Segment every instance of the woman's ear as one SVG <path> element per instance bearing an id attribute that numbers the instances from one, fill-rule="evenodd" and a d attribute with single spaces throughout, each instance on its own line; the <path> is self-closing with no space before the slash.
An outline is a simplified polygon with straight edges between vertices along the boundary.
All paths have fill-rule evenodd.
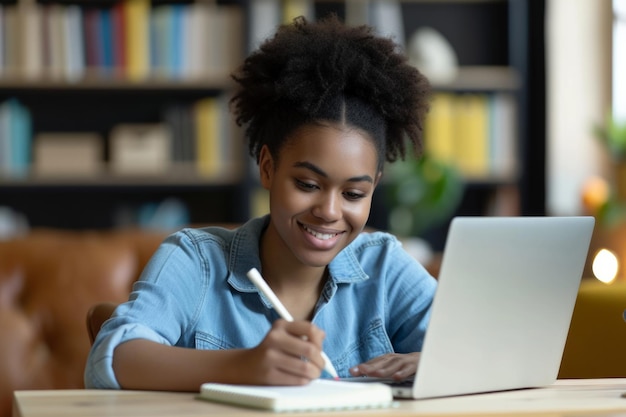
<path id="1" fill-rule="evenodd" d="M 268 189 L 270 188 L 273 175 L 275 167 L 274 166 L 274 161 L 270 151 L 266 144 L 262 146 L 259 156 L 259 167 L 260 181 L 263 188 Z"/>

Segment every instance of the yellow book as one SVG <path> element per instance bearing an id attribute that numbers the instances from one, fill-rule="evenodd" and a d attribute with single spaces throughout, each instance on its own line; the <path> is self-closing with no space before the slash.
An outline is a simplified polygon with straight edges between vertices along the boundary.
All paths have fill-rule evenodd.
<path id="1" fill-rule="evenodd" d="M 222 168 L 222 160 L 221 140 L 220 135 L 222 131 L 220 124 L 220 107 L 219 98 L 211 97 L 207 97 L 196 102 L 194 111 L 195 113 L 196 137 L 196 160 L 198 172 L 202 176 L 214 178 L 220 175 Z"/>
<path id="2" fill-rule="evenodd" d="M 432 102 L 430 110 L 426 118 L 424 128 L 425 152 L 433 158 L 441 162 L 449 164 L 454 164 L 454 105 L 455 96 L 449 93 L 436 93 Z"/>
<path id="3" fill-rule="evenodd" d="M 487 96 L 483 94 L 464 94 L 457 97 L 455 107 L 456 118 L 455 129 L 455 152 L 457 163 L 461 173 L 471 178 L 484 179 L 489 173 L 490 168 L 489 155 L 489 106 Z"/>
<path id="4" fill-rule="evenodd" d="M 150 39 L 149 24 L 151 8 L 150 0 L 125 0 L 123 5 L 124 9 L 124 19 L 126 26 L 125 36 L 126 50 L 126 73 L 129 79 L 134 80 L 140 80 L 150 76 Z"/>

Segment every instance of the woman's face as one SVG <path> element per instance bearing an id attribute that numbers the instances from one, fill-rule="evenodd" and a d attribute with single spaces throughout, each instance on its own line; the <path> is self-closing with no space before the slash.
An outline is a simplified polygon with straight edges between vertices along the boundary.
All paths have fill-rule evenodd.
<path id="1" fill-rule="evenodd" d="M 373 192 L 380 176 L 377 170 L 378 155 L 372 141 L 359 130 L 330 126 L 308 125 L 297 130 L 281 149 L 278 160 L 273 159 L 266 147 L 262 149 L 259 163 L 262 185 L 269 190 L 271 219 L 270 228 L 276 229 L 270 234 L 277 237 L 277 241 L 271 243 L 276 249 L 290 251 L 301 264 L 312 266 L 325 266 L 362 231 L 369 216 Z"/>

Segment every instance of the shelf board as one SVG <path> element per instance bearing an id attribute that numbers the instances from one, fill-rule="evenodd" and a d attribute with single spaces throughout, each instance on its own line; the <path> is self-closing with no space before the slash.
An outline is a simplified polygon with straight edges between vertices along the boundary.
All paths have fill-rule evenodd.
<path id="1" fill-rule="evenodd" d="M 134 80 L 118 77 L 90 76 L 75 80 L 48 77 L 32 78 L 20 76 L 0 76 L 0 90 L 51 90 L 57 89 L 70 90 L 123 90 L 127 91 L 138 90 L 198 90 L 217 89 L 221 90 L 231 88 L 234 84 L 227 74 L 194 78 L 179 78 L 181 79 L 158 77 L 152 77 L 140 80 Z"/>
<path id="2" fill-rule="evenodd" d="M 22 178 L 14 178 L 0 177 L 0 188 L 13 189 L 21 188 L 60 187 L 117 187 L 122 188 L 145 187 L 206 187 L 235 186 L 242 182 L 241 175 L 224 175 L 217 178 L 206 177 L 196 174 L 174 174 L 170 173 L 125 175 L 120 174 L 102 173 L 104 174 L 86 175 L 32 175 Z"/>
<path id="3" fill-rule="evenodd" d="M 488 91 L 495 90 L 514 91 L 520 89 L 522 85 L 520 76 L 517 70 L 511 67 L 503 66 L 463 66 L 458 69 L 457 77 L 449 83 L 433 83 L 433 88 L 437 90 L 454 91 Z"/>
<path id="4" fill-rule="evenodd" d="M 512 185 L 517 185 L 519 178 L 519 174 L 490 174 L 483 176 L 472 176 L 468 175 L 464 176 L 462 180 L 467 186 L 474 187 L 492 187 Z"/>

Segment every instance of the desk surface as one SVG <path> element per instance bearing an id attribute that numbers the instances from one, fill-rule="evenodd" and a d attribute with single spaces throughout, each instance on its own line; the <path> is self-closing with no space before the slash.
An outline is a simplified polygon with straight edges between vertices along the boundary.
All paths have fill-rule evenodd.
<path id="1" fill-rule="evenodd" d="M 552 387 L 416 401 L 402 400 L 395 402 L 393 408 L 378 410 L 363 410 L 293 414 L 302 417 L 337 415 L 344 416 L 368 415 L 385 416 L 420 416 L 487 415 L 491 417 L 507 415 L 526 415 L 534 417 L 595 416 L 626 416 L 626 398 L 621 397 L 626 390 L 626 379 L 595 379 L 591 380 L 560 380 Z M 18 391 L 14 392 L 13 417 L 87 417 L 96 416 L 137 417 L 201 416 L 218 415 L 244 417 L 271 413 L 197 400 L 192 393 L 93 390 L 44 390 L 38 391 Z M 292 414 L 280 413 L 285 417 Z"/>

